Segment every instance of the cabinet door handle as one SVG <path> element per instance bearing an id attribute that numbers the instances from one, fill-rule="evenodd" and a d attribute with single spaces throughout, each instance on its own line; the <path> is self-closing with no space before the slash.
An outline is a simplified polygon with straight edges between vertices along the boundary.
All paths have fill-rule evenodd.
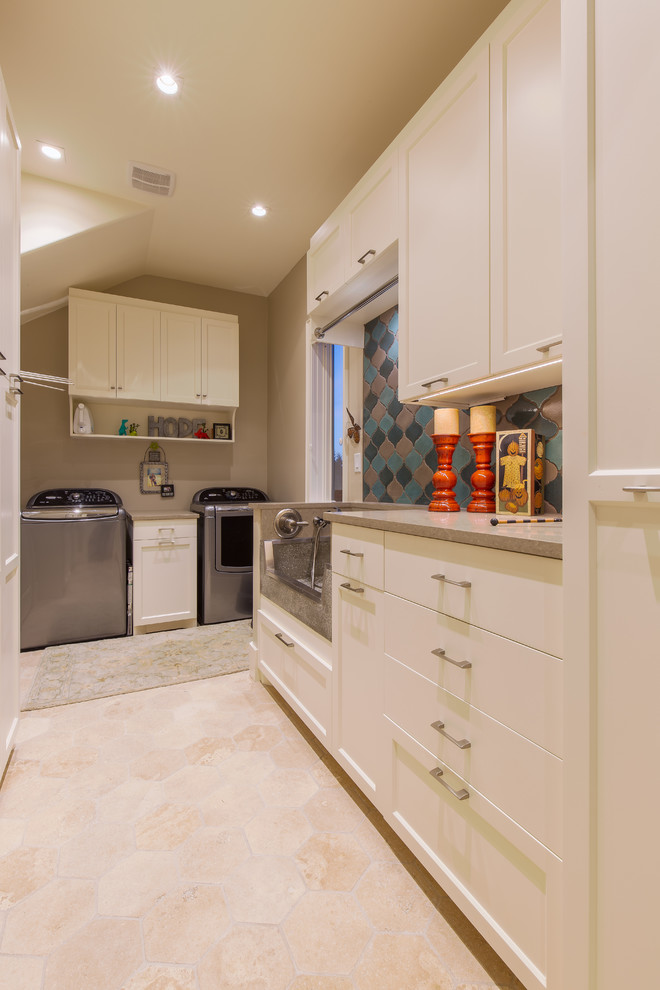
<path id="1" fill-rule="evenodd" d="M 6 359 L 5 355 L 1 352 L 0 353 L 0 360 L 6 360 Z"/>
<path id="2" fill-rule="evenodd" d="M 437 383 L 441 383 L 448 384 L 448 377 L 442 377 L 426 382 L 421 384 L 423 388 L 428 388 L 432 385 Z"/>
<path id="3" fill-rule="evenodd" d="M 287 642 L 283 635 L 280 633 L 275 633 L 275 637 L 283 643 L 286 647 L 291 648 L 295 647 L 295 642 Z"/>
<path id="4" fill-rule="evenodd" d="M 660 486 L 625 486 L 621 489 L 625 492 L 640 493 L 656 492 L 660 492 Z"/>
<path id="5" fill-rule="evenodd" d="M 463 788 L 457 790 L 452 787 L 442 778 L 443 771 L 440 767 L 436 767 L 429 771 L 430 775 L 435 779 L 453 795 L 459 801 L 465 800 L 469 798 L 469 792 Z"/>
<path id="6" fill-rule="evenodd" d="M 315 298 L 316 301 L 319 302 L 322 300 L 323 296 L 329 296 L 329 292 L 328 290 L 324 290 L 318 294 Z"/>
<path id="7" fill-rule="evenodd" d="M 358 558 L 363 558 L 365 553 L 352 551 L 349 549 L 343 549 L 338 552 L 343 554 L 352 556 Z"/>
<path id="8" fill-rule="evenodd" d="M 466 749 L 471 748 L 471 742 L 466 739 L 457 739 L 450 735 L 445 729 L 445 723 L 440 720 L 431 723 L 431 727 L 437 731 L 460 749 Z"/>
<path id="9" fill-rule="evenodd" d="M 471 581 L 457 581 L 446 578 L 446 576 L 442 574 L 431 575 L 431 578 L 445 583 L 451 584 L 458 587 L 469 588 L 471 587 Z"/>
<path id="10" fill-rule="evenodd" d="M 375 249 L 369 249 L 364 255 L 357 259 L 357 263 L 361 264 L 365 263 L 367 258 L 371 255 L 375 256 L 376 252 Z"/>
<path id="11" fill-rule="evenodd" d="M 431 651 L 432 655 L 439 657 L 441 657 L 452 664 L 463 669 L 468 669 L 472 667 L 472 663 L 466 660 L 460 661 L 446 655 L 445 649 L 438 648 Z"/>
<path id="12" fill-rule="evenodd" d="M 342 588 L 358 594 L 363 594 L 365 590 L 364 588 L 356 587 L 352 587 L 349 582 L 341 583 L 340 587 Z"/>
<path id="13" fill-rule="evenodd" d="M 159 548 L 170 548 L 177 547 L 177 543 L 171 540 L 163 539 L 158 541 Z"/>
<path id="14" fill-rule="evenodd" d="M 536 348 L 537 352 L 544 353 L 548 353 L 550 349 L 555 346 L 558 346 L 562 344 L 562 339 L 560 339 L 551 343 Z"/>

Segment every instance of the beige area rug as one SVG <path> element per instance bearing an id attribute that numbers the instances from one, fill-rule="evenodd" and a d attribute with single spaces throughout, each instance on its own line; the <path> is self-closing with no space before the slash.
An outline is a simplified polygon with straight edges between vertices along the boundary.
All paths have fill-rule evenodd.
<path id="1" fill-rule="evenodd" d="M 199 627 L 44 648 L 27 700 L 21 708 L 25 711 L 36 710 L 227 674 L 248 669 L 248 648 L 252 633 L 251 621 L 246 619 Z"/>

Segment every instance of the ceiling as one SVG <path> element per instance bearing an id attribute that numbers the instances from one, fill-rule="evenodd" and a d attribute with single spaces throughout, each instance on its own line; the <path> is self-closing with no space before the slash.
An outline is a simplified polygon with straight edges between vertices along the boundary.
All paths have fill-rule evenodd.
<path id="1" fill-rule="evenodd" d="M 0 62 L 21 143 L 23 172 L 51 180 L 125 201 L 127 226 L 89 221 L 95 237 L 63 236 L 55 254 L 43 246 L 23 256 L 32 285 L 26 303 L 34 305 L 69 285 L 99 281 L 105 239 L 121 255 L 121 278 L 150 274 L 267 296 L 306 252 L 310 237 L 500 11 L 507 0 L 186 0 L 2 0 L 0 7 Z M 175 193 L 170 199 L 132 189 L 128 175 L 129 160 L 175 172 Z M 180 95 L 168 98 L 155 89 L 154 78 L 163 67 L 183 79 Z M 40 152 L 37 141 L 64 146 L 65 162 L 49 162 Z M 270 209 L 263 220 L 253 217 L 249 208 L 258 201 Z M 30 268 L 30 256 L 41 257 L 41 266 Z M 135 250 L 141 237 L 145 250 Z"/>

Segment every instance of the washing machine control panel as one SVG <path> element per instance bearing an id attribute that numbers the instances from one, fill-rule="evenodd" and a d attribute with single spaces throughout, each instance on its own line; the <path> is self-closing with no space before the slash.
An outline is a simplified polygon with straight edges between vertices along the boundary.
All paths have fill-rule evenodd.
<path id="1" fill-rule="evenodd" d="M 28 508 L 37 507 L 45 507 L 86 506 L 106 506 L 121 507 L 122 502 L 119 496 L 112 491 L 100 489 L 55 489 L 43 491 L 31 497 L 28 503 Z"/>

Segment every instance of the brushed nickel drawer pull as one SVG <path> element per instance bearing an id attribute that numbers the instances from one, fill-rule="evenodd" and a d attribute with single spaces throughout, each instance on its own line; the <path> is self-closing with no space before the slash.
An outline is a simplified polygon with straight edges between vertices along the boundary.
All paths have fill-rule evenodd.
<path id="1" fill-rule="evenodd" d="M 358 558 L 363 558 L 365 553 L 352 551 L 349 549 L 343 549 L 338 552 L 343 554 L 352 556 Z"/>
<path id="2" fill-rule="evenodd" d="M 445 729 L 445 723 L 440 720 L 431 723 L 431 727 L 438 731 L 442 735 L 459 748 L 462 749 L 466 749 L 471 748 L 471 742 L 466 739 L 457 739 L 450 735 Z"/>
<path id="3" fill-rule="evenodd" d="M 445 583 L 460 587 L 467 588 L 471 588 L 471 581 L 457 581 L 446 578 L 446 576 L 442 574 L 433 574 L 431 578 Z"/>
<path id="4" fill-rule="evenodd" d="M 562 344 L 562 338 L 549 344 L 541 346 L 536 348 L 537 352 L 544 353 L 548 353 L 550 349 L 555 346 L 558 346 Z"/>
<path id="5" fill-rule="evenodd" d="M 315 296 L 315 300 L 318 302 L 322 301 L 323 296 L 329 296 L 329 291 L 327 290 L 323 290 L 318 294 L 320 295 Z"/>
<path id="6" fill-rule="evenodd" d="M 441 657 L 452 664 L 463 669 L 468 669 L 472 667 L 472 663 L 466 660 L 460 661 L 446 655 L 445 649 L 438 648 L 431 651 L 432 655 L 439 657 Z"/>
<path id="7" fill-rule="evenodd" d="M 447 384 L 449 380 L 448 377 L 442 377 L 426 382 L 421 384 L 423 388 L 428 388 L 432 385 L 438 382 L 440 383 Z"/>
<path id="8" fill-rule="evenodd" d="M 452 787 L 444 780 L 442 779 L 443 771 L 441 768 L 437 767 L 429 771 L 430 775 L 435 779 L 453 795 L 459 801 L 465 800 L 469 798 L 469 791 L 463 788 L 456 790 Z"/>
<path id="9" fill-rule="evenodd" d="M 349 582 L 341 583 L 340 587 L 355 593 L 363 594 L 365 589 L 358 587 L 352 587 Z"/>
<path id="10" fill-rule="evenodd" d="M 283 635 L 280 633 L 275 633 L 275 637 L 283 643 L 286 647 L 291 648 L 295 646 L 295 642 L 287 642 Z"/>
<path id="11" fill-rule="evenodd" d="M 656 492 L 660 492 L 660 486 L 625 486 L 621 489 L 625 492 L 640 493 Z"/>
<path id="12" fill-rule="evenodd" d="M 370 254 L 375 256 L 376 253 L 375 249 L 370 249 L 357 259 L 357 263 L 361 264 L 365 264 L 366 260 Z"/>

